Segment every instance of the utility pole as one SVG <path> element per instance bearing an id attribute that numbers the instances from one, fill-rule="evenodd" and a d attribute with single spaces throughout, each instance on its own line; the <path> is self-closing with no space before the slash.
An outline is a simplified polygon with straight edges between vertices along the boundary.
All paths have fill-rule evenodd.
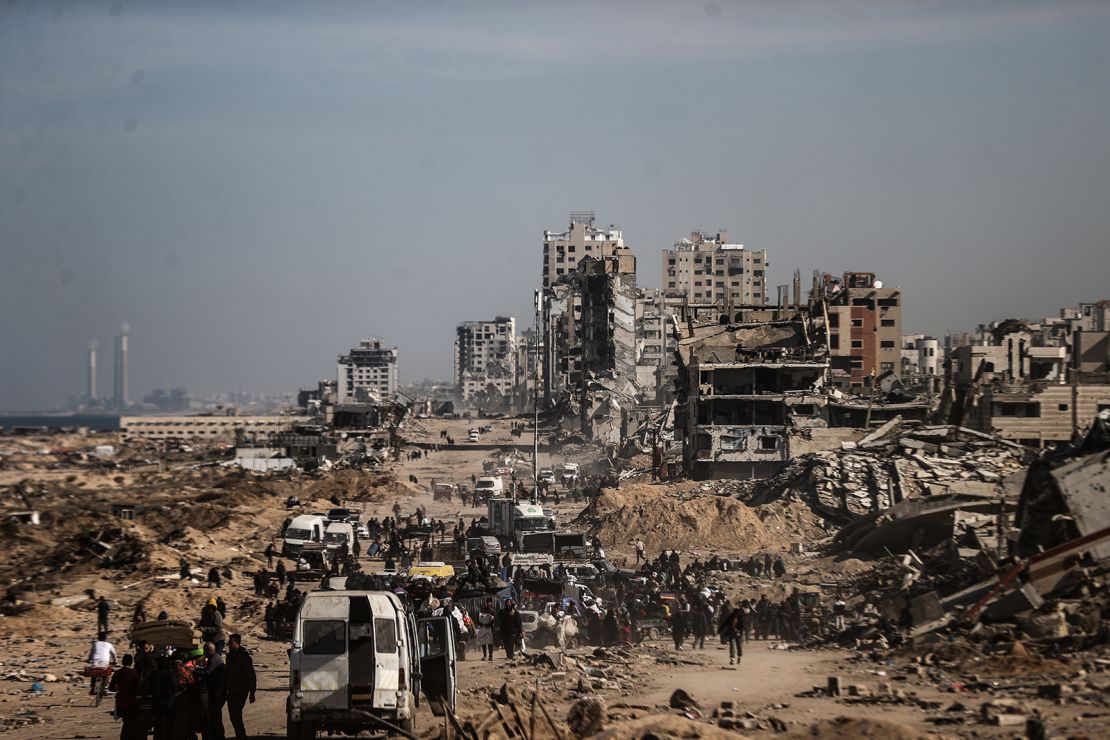
<path id="1" fill-rule="evenodd" d="M 539 413 L 538 409 L 539 391 L 539 349 L 540 297 L 540 290 L 535 290 L 534 295 L 535 318 L 533 323 L 537 330 L 533 334 L 533 385 L 534 427 L 533 450 L 533 475 L 534 495 L 538 495 L 538 457 Z"/>

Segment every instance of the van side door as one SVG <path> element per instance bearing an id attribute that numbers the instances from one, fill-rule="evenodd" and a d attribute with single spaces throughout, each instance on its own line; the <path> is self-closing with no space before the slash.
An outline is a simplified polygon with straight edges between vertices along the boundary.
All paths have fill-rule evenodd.
<path id="1" fill-rule="evenodd" d="M 435 716 L 444 715 L 444 704 L 454 711 L 456 698 L 456 676 L 455 625 L 452 617 L 432 617 L 417 620 L 417 629 L 421 671 L 422 689 Z"/>

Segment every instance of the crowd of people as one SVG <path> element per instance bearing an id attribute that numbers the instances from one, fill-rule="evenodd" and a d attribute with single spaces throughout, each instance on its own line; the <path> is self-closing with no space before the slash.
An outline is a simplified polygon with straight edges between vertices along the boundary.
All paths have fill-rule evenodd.
<path id="1" fill-rule="evenodd" d="M 238 740 L 247 740 L 242 711 L 246 704 L 255 702 L 257 684 L 253 661 L 239 634 L 226 635 L 222 614 L 213 598 L 202 609 L 198 625 L 206 640 L 201 648 L 178 648 L 155 645 L 142 638 L 132 645 L 133 652 L 119 657 L 105 630 L 100 632 L 90 649 L 88 665 L 103 670 L 120 665 L 112 673 L 107 689 L 114 694 L 114 714 L 121 722 L 120 740 L 140 740 L 152 733 L 155 740 L 195 740 L 198 735 L 205 740 L 225 739 L 224 710 Z M 98 626 L 107 626 L 107 609 L 98 608 Z M 169 616 L 163 611 L 156 621 L 169 623 Z M 94 680 L 89 692 L 96 690 Z"/>

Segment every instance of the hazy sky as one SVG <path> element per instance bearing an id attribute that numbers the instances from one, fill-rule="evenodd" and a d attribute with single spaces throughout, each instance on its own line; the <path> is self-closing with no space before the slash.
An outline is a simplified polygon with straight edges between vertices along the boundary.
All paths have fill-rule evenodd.
<path id="1" fill-rule="evenodd" d="M 771 284 L 788 282 L 793 269 L 870 270 L 905 290 L 905 330 L 940 334 L 1008 316 L 1053 314 L 1063 305 L 1110 295 L 1110 2 L 627 2 L 145 2 L 4 2 L 0 26 L 0 409 L 44 409 L 83 389 L 85 343 L 102 338 L 100 393 L 111 394 L 111 338 L 122 320 L 130 320 L 132 396 L 180 384 L 192 390 L 292 391 L 335 373 L 334 357 L 366 335 L 379 335 L 400 348 L 402 380 L 450 376 L 454 324 L 510 312 L 526 327 L 540 270 L 543 229 L 564 229 L 571 209 L 594 209 L 603 224 L 618 223 L 639 258 L 641 284 L 660 284 L 660 250 L 693 228 L 728 228 L 733 240 L 770 251 Z"/>

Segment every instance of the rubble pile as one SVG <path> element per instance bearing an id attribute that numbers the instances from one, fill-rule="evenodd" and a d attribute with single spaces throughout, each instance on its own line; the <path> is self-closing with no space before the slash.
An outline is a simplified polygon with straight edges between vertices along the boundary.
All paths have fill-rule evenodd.
<path id="1" fill-rule="evenodd" d="M 944 426 L 904 428 L 900 419 L 894 419 L 857 443 L 845 443 L 840 450 L 812 453 L 795 459 L 779 474 L 739 492 L 745 501 L 753 505 L 784 497 L 795 497 L 803 500 L 821 515 L 839 523 L 845 523 L 888 508 L 898 502 L 932 496 L 953 495 L 975 498 L 997 498 L 1013 478 L 1024 470 L 1030 453 L 1027 448 L 960 427 Z"/>
<path id="2" fill-rule="evenodd" d="M 694 482 L 675 485 L 632 484 L 602 490 L 569 526 L 600 537 L 603 543 L 620 546 L 637 539 L 643 540 L 649 552 L 675 548 L 682 550 L 711 548 L 736 552 L 752 552 L 775 547 L 784 548 L 799 537 L 796 531 L 778 530 L 764 522 L 758 511 L 735 499 L 702 493 Z"/>

